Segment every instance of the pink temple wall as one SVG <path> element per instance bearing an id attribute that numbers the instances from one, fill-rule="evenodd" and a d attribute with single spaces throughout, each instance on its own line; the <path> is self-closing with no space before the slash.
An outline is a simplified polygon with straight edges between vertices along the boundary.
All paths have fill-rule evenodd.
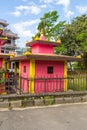
<path id="1" fill-rule="evenodd" d="M 30 61 L 28 60 L 26 61 L 21 61 L 21 67 L 20 72 L 21 76 L 25 78 L 29 78 L 30 70 L 29 71 L 30 67 Z M 29 85 L 26 79 L 22 79 L 22 83 L 21 84 L 22 86 L 21 87 L 22 89 L 25 93 L 29 91 Z M 24 72 L 24 65 L 26 68 L 26 72 Z"/>
<path id="2" fill-rule="evenodd" d="M 0 59 L 0 67 L 2 67 L 2 65 L 3 59 Z"/>
<path id="3" fill-rule="evenodd" d="M 1 39 L 0 42 L 0 53 L 1 53 L 2 41 Z"/>
<path id="4" fill-rule="evenodd" d="M 59 78 L 57 77 L 61 78 L 60 77 L 62 78 L 64 75 L 64 61 L 41 61 L 37 60 L 39 61 L 35 61 L 35 77 L 36 79 L 39 78 L 46 78 L 46 88 L 45 85 L 45 81 L 41 79 L 40 80 L 34 80 L 34 89 L 35 93 L 42 93 L 46 91 L 47 92 L 53 92 L 60 91 L 60 87 L 61 87 L 63 91 L 64 89 L 64 80 L 61 81 L 61 85 L 60 83 L 60 80 L 57 81 L 56 79 L 49 80 L 49 78 L 57 78 L 55 77 Z M 29 78 L 30 72 L 30 62 L 29 60 L 27 61 L 21 61 L 21 71 L 20 69 L 21 76 L 25 78 Z M 29 83 L 26 79 L 22 79 L 21 86 L 22 90 L 26 93 L 30 92 L 29 91 Z M 47 70 L 48 66 L 53 66 L 53 74 L 48 74 Z M 26 66 L 26 72 L 24 72 L 24 66 Z"/>
<path id="5" fill-rule="evenodd" d="M 57 75 L 62 76 L 64 75 L 64 62 L 62 61 L 36 61 L 36 66 L 35 64 L 36 68 L 35 75 L 37 77 L 49 76 L 53 76 L 53 77 Z M 47 74 L 47 67 L 49 66 L 53 66 L 54 68 L 54 73 L 52 74 Z"/>
<path id="6" fill-rule="evenodd" d="M 44 44 L 46 45 L 42 44 L 43 45 L 39 44 L 36 44 L 32 46 L 32 53 L 35 54 L 42 54 L 40 53 L 45 54 L 53 54 L 54 48 L 53 50 L 53 45 L 48 45 Z"/>
<path id="7" fill-rule="evenodd" d="M 57 88 L 60 92 L 60 86 L 64 91 L 64 80 L 61 81 L 61 86 L 60 83 L 60 79 L 57 84 L 56 79 L 51 80 L 47 79 L 51 77 L 57 78 L 55 77 L 63 77 L 64 75 L 64 62 L 62 61 L 53 61 L 55 62 L 51 61 L 36 61 L 36 69 L 35 74 L 36 72 L 35 77 L 40 77 L 47 78 L 46 83 L 46 88 L 45 88 L 48 93 L 49 92 L 54 92 L 58 90 L 56 90 Z M 42 93 L 45 91 L 44 88 L 44 84 L 45 86 L 44 81 L 38 80 L 39 81 L 35 82 L 35 93 Z M 47 67 L 49 66 L 53 66 L 54 70 L 53 68 L 53 74 L 48 74 L 47 71 Z"/>

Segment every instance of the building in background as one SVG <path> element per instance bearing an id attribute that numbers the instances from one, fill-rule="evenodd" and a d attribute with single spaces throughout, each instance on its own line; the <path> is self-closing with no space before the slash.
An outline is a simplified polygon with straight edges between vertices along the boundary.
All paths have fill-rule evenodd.
<path id="1" fill-rule="evenodd" d="M 7 39 L 5 43 L 3 45 L 2 43 L 1 52 L 4 53 L 10 53 L 12 51 L 16 51 L 14 50 L 18 48 L 17 47 L 15 43 L 17 39 L 19 39 L 18 35 L 13 32 L 9 29 L 7 28 L 9 24 L 8 23 L 6 20 L 0 19 L 0 36 L 2 37 L 6 37 Z"/>

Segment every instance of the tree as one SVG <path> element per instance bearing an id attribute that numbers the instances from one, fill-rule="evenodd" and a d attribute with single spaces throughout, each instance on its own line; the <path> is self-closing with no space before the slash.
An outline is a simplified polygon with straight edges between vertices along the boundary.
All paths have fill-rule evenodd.
<path id="1" fill-rule="evenodd" d="M 81 54 L 83 55 L 86 51 L 87 53 L 87 15 L 83 15 L 78 17 L 77 17 L 72 20 L 71 23 L 72 24 L 67 24 L 65 28 L 65 30 L 61 38 L 64 45 L 67 50 L 66 53 L 69 55 L 77 55 Z"/>
<path id="2" fill-rule="evenodd" d="M 70 24 L 67 24 L 64 31 L 63 35 L 61 36 L 62 44 L 64 44 L 65 49 L 66 47 L 65 54 L 74 56 L 81 55 L 82 55 L 83 59 L 84 57 L 87 53 L 87 15 L 82 15 L 80 16 L 79 16 L 73 19 Z M 87 65 L 87 62 L 86 63 Z"/>
<path id="3" fill-rule="evenodd" d="M 53 41 L 57 41 L 60 35 L 61 34 L 62 34 L 65 24 L 65 21 L 61 22 L 58 22 L 58 18 L 59 18 L 58 12 L 54 10 L 54 11 L 46 13 L 44 15 L 41 19 L 40 17 L 40 22 L 37 28 L 38 29 L 38 33 L 33 37 L 34 40 L 35 37 L 39 37 L 40 35 L 41 30 L 43 30 L 43 32 L 45 36 L 48 41 L 50 40 Z"/>

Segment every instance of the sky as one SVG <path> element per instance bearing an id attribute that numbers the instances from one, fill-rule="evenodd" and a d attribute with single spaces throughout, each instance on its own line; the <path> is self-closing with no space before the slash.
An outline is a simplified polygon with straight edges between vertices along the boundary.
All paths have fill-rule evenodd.
<path id="1" fill-rule="evenodd" d="M 21 47 L 25 47 L 25 45 L 26 41 L 30 41 L 32 40 L 32 36 L 34 36 L 37 31 L 37 27 L 40 21 L 40 18 L 43 17 L 44 13 L 46 13 L 50 11 L 55 10 L 57 11 L 59 15 L 59 20 L 58 18 L 59 23 L 61 21 L 71 22 L 70 21 L 77 16 L 79 16 L 83 14 L 87 14 L 87 0 L 0 0 L 0 19 L 2 19 L 6 20 L 9 24 L 8 28 L 10 29 L 20 37 L 21 38 L 16 41 L 17 46 Z"/>

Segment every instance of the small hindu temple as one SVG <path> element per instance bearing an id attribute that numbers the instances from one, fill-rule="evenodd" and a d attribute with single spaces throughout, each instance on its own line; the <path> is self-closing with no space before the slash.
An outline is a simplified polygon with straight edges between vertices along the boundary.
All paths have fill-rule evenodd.
<path id="1" fill-rule="evenodd" d="M 54 47 L 60 46 L 61 42 L 60 41 L 54 42 L 45 40 L 47 39 L 42 35 L 41 35 L 39 40 L 35 40 L 30 42 L 27 42 L 26 46 L 30 47 L 31 48 L 31 52 L 27 52 L 20 56 L 17 56 L 10 59 L 11 61 L 15 61 L 16 67 L 15 66 L 15 71 L 16 73 L 18 68 L 19 70 L 19 76 L 24 77 L 20 79 L 22 80 L 18 82 L 21 83 L 21 88 L 24 93 L 42 93 L 46 91 L 47 92 L 52 92 L 67 91 L 67 80 L 65 80 L 63 79 L 67 77 L 67 62 L 72 61 L 79 61 L 82 59 L 71 56 L 60 55 L 54 54 Z M 28 78 L 30 80 L 25 80 Z M 56 79 L 61 79 L 61 81 Z"/>

